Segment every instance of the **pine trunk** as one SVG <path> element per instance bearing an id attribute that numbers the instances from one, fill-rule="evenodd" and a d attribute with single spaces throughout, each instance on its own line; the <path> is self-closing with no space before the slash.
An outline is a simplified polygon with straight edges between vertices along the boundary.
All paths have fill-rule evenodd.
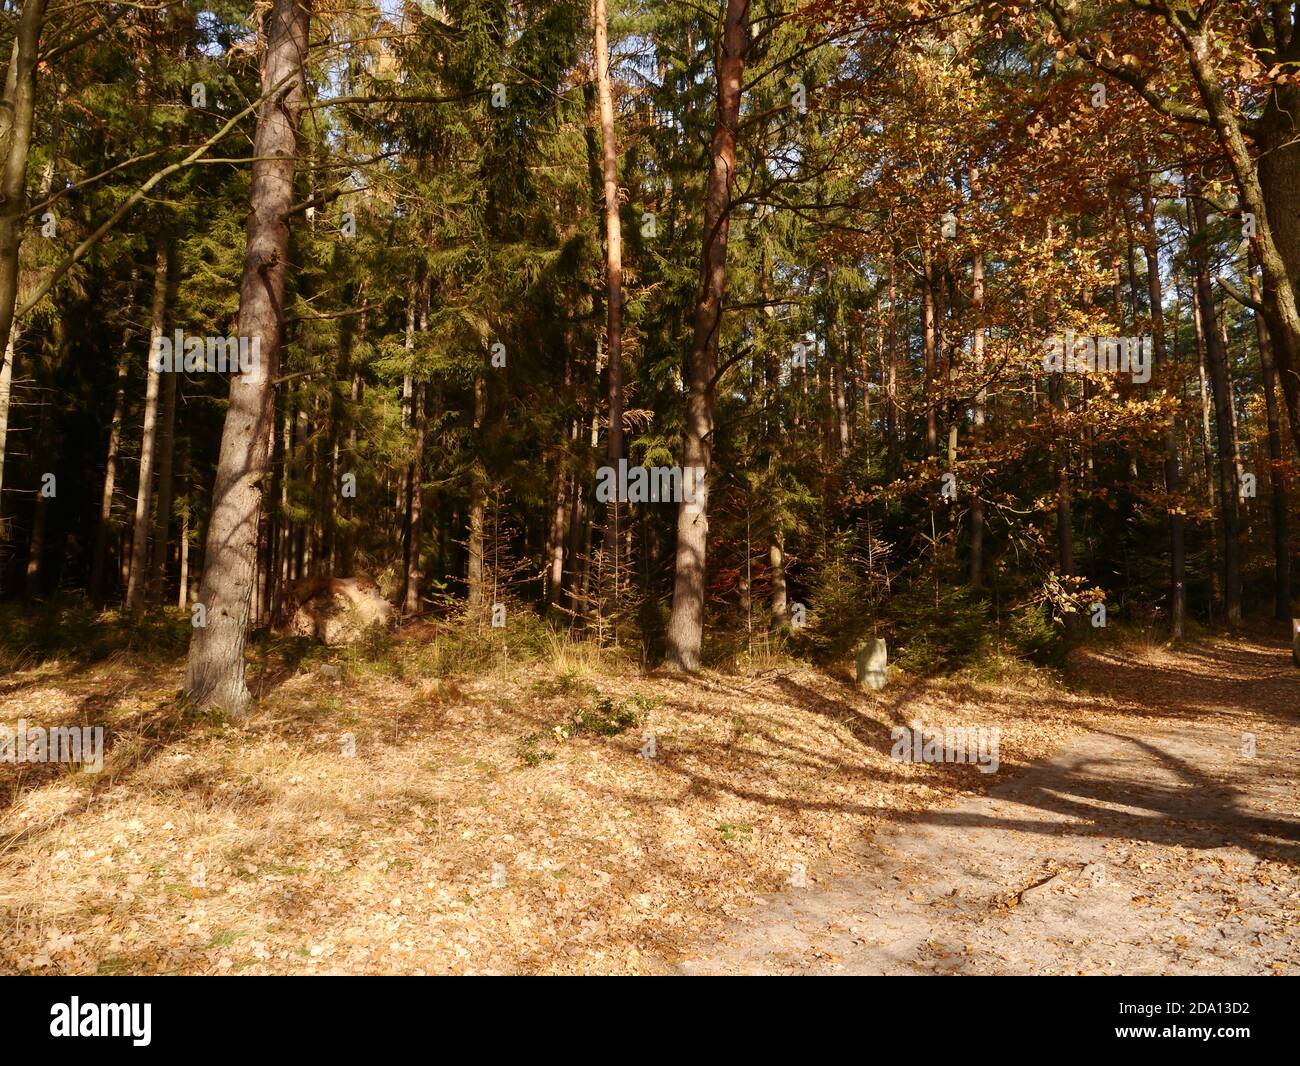
<path id="1" fill-rule="evenodd" d="M 690 672 L 699 668 L 703 634 L 707 537 L 707 502 L 713 427 L 714 379 L 726 281 L 726 260 L 742 83 L 748 39 L 749 0 L 728 0 L 717 72 L 717 111 L 710 155 L 710 168 L 705 205 L 701 274 L 695 308 L 684 435 L 683 486 L 692 481 L 691 499 L 679 503 L 673 603 L 667 634 L 667 659 L 672 665 Z"/>
<path id="2" fill-rule="evenodd" d="M 160 239 L 156 251 L 145 401 L 131 559 L 126 598 L 127 610 L 137 610 L 144 605 L 148 579 L 148 554 L 155 454 L 156 450 L 158 403 L 161 374 L 154 357 L 155 343 L 164 335 L 169 262 L 169 250 L 165 239 Z"/>
<path id="3" fill-rule="evenodd" d="M 1263 315 L 1254 314 L 1265 404 L 1270 478 L 1272 522 L 1274 550 L 1274 618 L 1285 621 L 1291 619 L 1291 557 L 1289 549 L 1289 511 L 1277 395 L 1277 376 Z M 1252 296 L 1259 299 L 1259 284 L 1252 266 L 1251 279 Z"/>
<path id="4" fill-rule="evenodd" d="M 275 407 L 274 385 L 283 333 L 283 304 L 299 121 L 304 95 L 302 65 L 308 46 L 310 0 L 274 0 L 262 76 L 263 92 L 282 86 L 260 104 L 254 143 L 246 254 L 240 291 L 239 336 L 260 340 L 260 358 L 250 372 L 234 375 L 222 434 L 199 598 L 206 608 L 206 626 L 195 628 L 190 648 L 186 689 L 194 708 L 221 707 L 233 715 L 245 711 L 252 700 L 245 681 L 244 653 L 255 573 L 259 514 L 271 457 Z"/>
<path id="5" fill-rule="evenodd" d="M 12 44 L 0 110 L 0 154 L 5 159 L 0 174 L 0 337 L 9 338 L 13 326 L 20 270 L 19 253 L 23 229 L 27 222 L 27 170 L 36 106 L 37 73 L 40 62 L 40 40 L 45 20 L 47 0 L 24 0 Z"/>
<path id="6" fill-rule="evenodd" d="M 1228 377 L 1227 354 L 1217 327 L 1215 307 L 1205 247 L 1199 236 L 1204 233 L 1206 222 L 1203 201 L 1194 196 L 1192 206 L 1196 229 L 1191 238 L 1196 273 L 1194 281 L 1198 298 L 1197 302 L 1213 404 L 1217 449 L 1216 462 L 1220 517 L 1223 537 L 1223 590 L 1226 620 L 1230 627 L 1239 627 L 1242 622 L 1242 586 L 1239 501 L 1232 395 Z"/>
<path id="7" fill-rule="evenodd" d="M 1170 554 L 1170 632 L 1173 640 L 1183 640 L 1186 634 L 1185 523 L 1182 504 L 1177 499 L 1182 490 L 1178 439 L 1180 434 L 1176 408 L 1169 416 L 1164 432 L 1164 457 L 1163 466 L 1165 490 L 1170 499 L 1168 506 Z M 1166 374 L 1166 381 L 1172 382 L 1174 369 L 1169 363 L 1164 326 L 1163 297 L 1160 274 L 1154 206 L 1148 177 L 1141 182 L 1143 231 L 1142 242 L 1146 266 L 1155 363 Z M 1171 384 L 1165 384 L 1166 391 L 1171 392 Z"/>

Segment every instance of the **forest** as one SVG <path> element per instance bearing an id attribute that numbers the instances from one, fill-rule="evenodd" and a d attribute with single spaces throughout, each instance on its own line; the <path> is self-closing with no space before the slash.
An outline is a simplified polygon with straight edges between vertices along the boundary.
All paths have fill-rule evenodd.
<path id="1" fill-rule="evenodd" d="M 84 722 L 108 726 L 107 770 L 88 786 L 26 767 L 0 790 L 14 883 L 38 884 L 54 859 L 29 837 L 66 786 L 103 799 L 163 771 L 168 744 L 274 744 L 323 731 L 405 748 L 400 730 L 483 729 L 457 748 L 519 781 L 620 743 L 631 774 L 670 772 L 675 716 L 711 705 L 720 746 L 744 745 L 760 706 L 800 737 L 812 727 L 890 768 L 888 725 L 980 706 L 1003 732 L 1002 773 L 1051 756 L 1069 734 L 1100 727 L 1078 685 L 1130 716 L 1226 713 L 1225 735 L 1290 751 L 1300 697 L 1296 556 L 1300 462 L 1300 11 L 1296 4 L 1237 0 L 2 0 L 0 34 L 8 61 L 0 125 L 0 629 L 1 720 Z M 0 969 L 91 971 L 115 954 L 131 972 L 220 965 L 124 947 L 49 948 L 72 919 L 21 917 Z M 479 965 L 508 971 L 641 969 L 656 949 L 629 936 L 569 961 L 538 945 Z M 704 813 L 722 850 L 760 846 L 759 791 L 735 785 L 746 814 Z M 1281 813 L 1259 839 L 1225 841 L 1295 874 L 1296 823 Z M 755 892 L 814 869 L 797 848 L 774 852 Z M 1271 950 L 1264 936 L 1259 966 L 1300 973 L 1296 948 Z M 541 703 L 534 731 L 492 722 L 528 701 Z M 444 793 L 413 817 L 443 833 Z M 280 970 L 275 946 L 234 965 Z M 1283 794 L 1259 792 L 1295 812 L 1292 763 Z M 959 795 L 986 788 L 979 772 L 952 784 Z M 464 960 L 432 952 L 426 969 L 456 969 Z"/>

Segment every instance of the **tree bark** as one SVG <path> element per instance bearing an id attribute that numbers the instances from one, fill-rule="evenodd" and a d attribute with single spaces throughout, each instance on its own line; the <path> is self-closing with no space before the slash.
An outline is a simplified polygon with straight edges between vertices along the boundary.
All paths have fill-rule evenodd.
<path id="1" fill-rule="evenodd" d="M 985 341 L 983 320 L 984 300 L 984 260 L 982 252 L 976 251 L 973 258 L 972 271 L 972 307 L 975 319 L 975 326 L 972 344 L 972 361 L 976 374 L 983 378 Z M 983 584 L 983 547 L 985 514 L 984 503 L 978 487 L 972 487 L 969 583 L 972 589 L 980 589 Z M 975 396 L 973 416 L 972 450 L 976 450 L 981 446 L 986 417 L 987 394 L 982 386 Z"/>
<path id="2" fill-rule="evenodd" d="M 19 252 L 28 204 L 26 192 L 27 168 L 34 122 L 40 41 L 48 0 L 25 0 L 19 17 L 11 52 L 0 110 L 0 152 L 5 160 L 0 174 L 0 337 L 9 338 L 13 324 L 19 277 Z"/>
<path id="3" fill-rule="evenodd" d="M 19 15 L 0 103 L 0 153 L 5 159 L 0 173 L 0 334 L 6 341 L 0 360 L 0 488 L 2 492 L 11 396 L 13 365 L 21 332 L 14 319 L 20 272 L 19 253 L 28 204 L 26 189 L 28 160 L 34 123 L 40 40 L 46 14 L 47 0 L 25 0 Z M 5 537 L 3 506 L 0 494 L 0 541 Z M 47 181 L 42 183 L 47 193 L 53 173 L 52 166 L 47 168 Z"/>
<path id="4" fill-rule="evenodd" d="M 1256 312 L 1254 316 L 1255 321 L 1265 404 L 1271 495 L 1272 527 L 1274 546 L 1274 618 L 1285 621 L 1291 619 L 1291 558 L 1289 548 L 1289 508 L 1286 486 L 1277 398 L 1277 376 L 1265 323 L 1261 314 Z M 1260 288 L 1252 260 L 1251 279 L 1252 296 L 1258 299 Z"/>
<path id="5" fill-rule="evenodd" d="M 896 271 L 897 257 L 896 252 L 890 256 L 888 280 L 889 288 L 888 361 L 886 413 L 887 453 L 886 465 L 889 476 L 894 477 L 898 469 L 899 447 L 899 438 L 897 388 L 897 328 L 898 324 Z"/>
<path id="6" fill-rule="evenodd" d="M 784 537 L 778 532 L 772 538 L 769 545 L 770 591 L 770 609 L 769 626 L 772 631 L 778 631 L 788 623 L 787 584 L 785 574 Z"/>
<path id="7" fill-rule="evenodd" d="M 145 400 L 137 492 L 133 532 L 131 560 L 126 597 L 127 610 L 138 610 L 144 603 L 148 581 L 148 554 L 155 453 L 157 449 L 157 427 L 159 391 L 161 376 L 153 358 L 154 344 L 164 334 L 169 262 L 169 249 L 165 239 L 159 239 L 156 251 Z"/>
<path id="8" fill-rule="evenodd" d="M 303 65 L 307 50 L 311 0 L 274 0 L 262 76 L 263 92 L 283 82 L 287 84 L 260 104 L 254 144 L 246 252 L 240 291 L 239 336 L 259 339 L 261 357 L 251 371 L 233 376 L 217 468 L 199 598 L 206 608 L 206 626 L 195 628 L 190 648 L 186 691 L 194 708 L 221 707 L 233 715 L 245 712 L 252 700 L 245 681 L 244 653 L 254 579 L 259 513 L 270 463 L 275 402 L 274 385 L 283 333 L 283 304 L 299 121 L 304 95 Z"/>
<path id="9" fill-rule="evenodd" d="M 12 379 L 19 333 L 17 329 L 11 328 L 4 354 L 0 357 L 3 361 L 0 365 L 0 544 L 7 540 L 3 494 L 6 449 L 11 405 L 12 387 Z"/>
<path id="10" fill-rule="evenodd" d="M 410 469 L 408 545 L 403 613 L 411 617 L 420 613 L 422 576 L 421 563 L 422 539 L 422 505 L 423 459 L 425 447 L 426 421 L 427 383 L 422 379 L 416 386 L 413 402 L 414 442 L 414 453 Z"/>
<path id="11" fill-rule="evenodd" d="M 726 283 L 727 245 L 743 75 L 748 44 L 749 0 L 727 0 L 720 55 L 717 64 L 717 110 L 710 154 L 710 167 L 705 204 L 700 279 L 695 307 L 683 450 L 683 484 L 693 479 L 692 499 L 679 503 L 673 603 L 667 634 L 667 660 L 676 667 L 690 672 L 699 668 L 703 634 L 707 538 L 707 503 L 712 443 L 714 392 L 718 342 Z"/>
<path id="12" fill-rule="evenodd" d="M 834 439 L 839 457 L 843 459 L 848 456 L 850 449 L 850 434 L 848 418 L 847 392 L 848 358 L 847 346 L 838 343 L 837 328 L 838 322 L 835 305 L 832 303 L 828 311 L 827 332 L 827 352 L 830 364 L 831 386 L 834 405 L 835 430 Z"/>
<path id="13" fill-rule="evenodd" d="M 1257 235 L 1253 243 L 1263 274 L 1264 312 L 1274 344 L 1274 355 L 1296 450 L 1300 454 L 1300 232 L 1300 220 L 1296 219 L 1295 195 L 1300 186 L 1294 167 L 1300 161 L 1294 109 L 1287 116 L 1276 97 L 1270 97 L 1268 116 L 1262 127 L 1266 134 L 1262 162 L 1257 165 L 1249 147 L 1239 117 L 1230 104 L 1223 84 L 1214 67 L 1213 49 L 1201 19 L 1185 24 L 1182 13 L 1166 9 L 1165 16 L 1187 53 L 1193 78 L 1226 154 L 1244 206 L 1254 216 Z M 1289 86 L 1285 91 L 1292 108 L 1300 104 L 1300 92 Z M 1267 198 L 1262 178 L 1270 182 Z"/>
<path id="14" fill-rule="evenodd" d="M 467 602 L 472 614 L 479 615 L 485 605 L 484 592 L 484 542 L 486 475 L 481 460 L 476 460 L 471 469 L 471 497 L 469 515 L 469 530 L 467 558 Z M 473 438 L 477 446 L 486 413 L 486 381 L 481 366 L 474 382 L 474 409 Z"/>
<path id="15" fill-rule="evenodd" d="M 1214 407 L 1217 450 L 1216 458 L 1220 513 L 1223 535 L 1223 591 L 1227 624 L 1238 628 L 1242 622 L 1242 595 L 1240 523 L 1235 441 L 1233 431 L 1233 401 L 1228 380 L 1227 355 L 1218 329 L 1206 247 L 1201 237 L 1206 224 L 1204 203 L 1193 195 L 1192 206 L 1195 230 L 1191 237 L 1198 305 Z"/>
<path id="16" fill-rule="evenodd" d="M 1072 520 L 1072 497 L 1070 476 L 1068 439 L 1063 425 L 1058 428 L 1059 440 L 1054 457 L 1054 472 L 1057 490 L 1056 499 L 1058 558 L 1062 583 L 1068 591 L 1073 591 L 1068 579 L 1074 575 L 1074 554 Z M 1052 401 L 1063 421 L 1068 411 L 1067 384 L 1064 373 L 1056 373 L 1051 381 Z M 1067 611 L 1063 616 L 1066 635 L 1071 641 L 1079 636 L 1081 619 L 1077 612 Z"/>
<path id="17" fill-rule="evenodd" d="M 185 496 L 184 505 L 181 511 L 181 522 L 179 534 L 179 567 L 177 605 L 182 611 L 188 607 L 189 599 L 190 524 L 191 513 L 189 491 L 189 480 L 186 469 L 182 474 L 182 482 L 185 487 Z M 188 462 L 184 465 L 188 469 Z"/>
<path id="18" fill-rule="evenodd" d="M 554 492 L 555 503 L 550 524 L 547 559 L 548 573 L 546 600 L 548 605 L 560 602 L 564 574 L 566 499 L 568 475 L 561 463 L 557 468 Z"/>
<path id="19" fill-rule="evenodd" d="M 604 217 L 606 241 L 606 341 L 609 426 L 606 441 L 606 462 L 616 470 L 624 454 L 623 423 L 622 326 L 622 257 L 617 160 L 617 144 L 609 62 L 607 0 L 593 0 L 594 47 L 601 137 Z M 604 539 L 604 552 L 611 580 L 610 611 L 616 641 L 619 611 L 621 574 L 621 502 L 616 496 L 608 503 Z"/>
<path id="20" fill-rule="evenodd" d="M 101 497 L 99 517 L 94 544 L 90 582 L 90 594 L 93 603 L 100 604 L 104 598 L 103 584 L 107 557 L 108 538 L 111 527 L 121 429 L 124 414 L 125 388 L 129 365 L 129 355 L 124 351 L 119 358 L 116 377 L 116 389 L 107 448 L 105 475 Z"/>
<path id="21" fill-rule="evenodd" d="M 923 251 L 923 270 L 921 278 L 923 305 L 923 334 L 924 378 L 926 413 L 926 453 L 930 458 L 938 455 L 938 444 L 937 401 L 935 395 L 935 382 L 937 370 L 937 332 L 935 286 L 935 270 L 930 250 L 926 247 Z"/>
<path id="22" fill-rule="evenodd" d="M 609 426 L 607 438 L 607 461 L 616 468 L 623 455 L 622 390 L 622 250 L 617 163 L 617 146 L 609 63 L 607 16 L 607 0 L 594 0 L 593 9 L 595 56 L 601 136 L 606 250 L 606 289 Z"/>
<path id="23" fill-rule="evenodd" d="M 1170 630 L 1173 640 L 1183 640 L 1186 634 L 1185 520 L 1181 503 L 1175 501 L 1182 490 L 1178 441 L 1179 435 L 1178 415 L 1176 409 L 1170 413 L 1164 432 L 1164 456 L 1163 467 L 1165 490 L 1170 499 L 1168 507 L 1170 555 Z M 1157 233 L 1149 176 L 1141 181 L 1142 213 L 1142 242 L 1146 266 L 1155 366 L 1169 372 L 1163 312 L 1163 295 L 1159 270 Z"/>
<path id="24" fill-rule="evenodd" d="M 24 596 L 29 601 L 39 597 L 42 584 L 42 566 L 44 555 L 46 521 L 48 508 L 46 496 L 38 490 L 34 503 L 32 525 L 29 541 L 24 584 Z"/>
<path id="25" fill-rule="evenodd" d="M 172 516 L 175 419 L 179 374 L 169 372 L 162 381 L 161 413 L 157 429 L 157 454 L 158 476 L 157 499 L 154 517 L 152 550 L 148 573 L 147 594 L 149 602 L 162 602 L 164 592 L 163 586 L 168 552 L 168 536 Z"/>

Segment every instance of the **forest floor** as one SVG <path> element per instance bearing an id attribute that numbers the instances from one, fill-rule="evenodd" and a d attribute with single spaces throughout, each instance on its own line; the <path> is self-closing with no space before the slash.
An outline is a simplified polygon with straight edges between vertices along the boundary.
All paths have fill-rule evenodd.
<path id="1" fill-rule="evenodd" d="M 1282 641 L 1222 637 L 1173 651 L 1151 643 L 1078 650 L 1065 681 L 1026 666 L 1004 670 L 998 679 L 894 680 L 882 693 L 860 693 L 845 675 L 784 662 L 750 674 L 707 672 L 695 678 L 621 670 L 578 647 L 543 664 L 508 662 L 455 676 L 396 656 L 374 664 L 350 656 L 323 671 L 292 662 L 260 670 L 256 712 L 239 722 L 181 717 L 174 707 L 183 664 L 122 655 L 93 665 L 52 659 L 0 678 L 0 723 L 105 724 L 108 738 L 103 772 L 0 764 L 0 973 L 921 973 L 1300 973 L 1300 678 Z M 914 722 L 1000 728 L 999 771 L 984 775 L 973 765 L 893 762 L 890 728 Z"/>

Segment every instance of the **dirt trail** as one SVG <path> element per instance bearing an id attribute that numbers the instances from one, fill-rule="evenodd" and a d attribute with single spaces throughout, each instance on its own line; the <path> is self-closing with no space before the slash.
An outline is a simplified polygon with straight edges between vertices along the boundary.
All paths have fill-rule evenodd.
<path id="1" fill-rule="evenodd" d="M 678 968 L 684 973 L 1013 974 L 1296 974 L 1300 972 L 1300 678 L 1280 642 L 1219 641 L 1178 655 L 1161 651 L 1136 664 L 1117 655 L 1095 655 L 1082 667 L 1085 684 L 1132 712 L 1112 731 L 1087 733 L 1051 759 L 1010 776 L 989 791 L 883 831 L 864 843 L 857 869 L 781 893 L 750 914 L 725 938 Z"/>

